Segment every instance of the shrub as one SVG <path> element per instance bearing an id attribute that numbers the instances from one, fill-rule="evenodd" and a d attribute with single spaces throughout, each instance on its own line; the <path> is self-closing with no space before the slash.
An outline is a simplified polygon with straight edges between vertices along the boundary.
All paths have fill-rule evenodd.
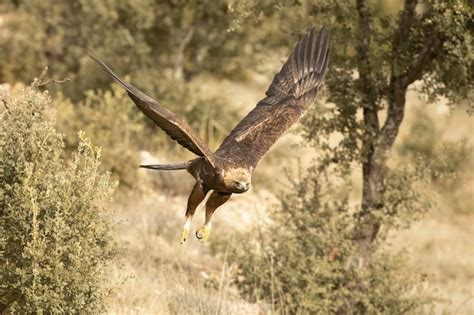
<path id="1" fill-rule="evenodd" d="M 92 147 L 91 143 L 81 134 L 81 141 L 72 160 L 66 161 L 61 158 L 64 148 L 63 136 L 55 130 L 55 113 L 50 107 L 51 101 L 47 93 L 41 93 L 34 84 L 15 96 L 1 90 L 0 100 L 7 108 L 0 113 L 0 254 L 0 305 L 13 313 L 95 313 L 104 309 L 104 300 L 111 286 L 106 283 L 108 273 L 107 269 L 115 250 L 112 232 L 111 217 L 105 206 L 115 187 L 108 175 L 99 171 L 100 150 Z"/>
<path id="2" fill-rule="evenodd" d="M 252 301 L 264 301 L 281 314 L 333 314 L 349 309 L 354 314 L 398 314 L 418 312 L 421 306 L 430 305 L 435 299 L 422 287 L 422 277 L 407 270 L 404 257 L 398 253 L 391 253 L 386 245 L 379 240 L 369 262 L 362 268 L 350 268 L 351 260 L 355 255 L 354 232 L 354 217 L 348 202 L 347 184 L 336 185 L 330 183 L 317 169 L 310 169 L 305 177 L 296 181 L 280 198 L 280 204 L 274 208 L 271 214 L 271 222 L 248 236 L 241 236 L 230 257 L 240 268 L 235 282 L 244 295 Z M 407 220 L 410 213 L 400 213 L 395 216 L 382 212 L 378 214 L 388 226 L 397 226 L 399 222 L 388 222 L 391 217 L 402 217 Z M 392 200 L 395 196 L 386 196 Z"/>

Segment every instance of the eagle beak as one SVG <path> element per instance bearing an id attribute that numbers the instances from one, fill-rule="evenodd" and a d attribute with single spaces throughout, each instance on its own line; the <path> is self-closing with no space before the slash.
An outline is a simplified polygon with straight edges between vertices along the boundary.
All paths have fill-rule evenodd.
<path id="1" fill-rule="evenodd" d="M 241 190 L 243 192 L 247 191 L 249 188 L 249 183 L 245 182 L 238 182 L 237 187 L 237 189 Z"/>

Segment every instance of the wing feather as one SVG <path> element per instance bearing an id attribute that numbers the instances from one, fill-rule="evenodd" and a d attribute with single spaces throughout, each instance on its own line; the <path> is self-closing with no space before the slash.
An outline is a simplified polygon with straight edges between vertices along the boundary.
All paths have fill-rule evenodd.
<path id="1" fill-rule="evenodd" d="M 324 27 L 318 33 L 313 29 L 298 43 L 286 62 L 275 76 L 266 93 L 266 97 L 260 101 L 254 109 L 247 114 L 229 134 L 216 152 L 217 157 L 229 159 L 235 164 L 245 167 L 255 167 L 259 161 L 284 132 L 304 114 L 316 97 L 317 92 L 327 70 L 329 59 L 329 30 Z"/>
<path id="2" fill-rule="evenodd" d="M 162 106 L 155 100 L 132 85 L 124 81 L 113 72 L 105 63 L 98 59 L 96 55 L 92 52 L 89 52 L 89 56 L 102 67 L 103 70 L 108 74 L 119 84 L 126 90 L 129 96 L 141 111 L 166 133 L 171 138 L 187 149 L 199 156 L 206 158 L 215 168 L 216 164 L 216 160 L 214 155 L 204 143 L 200 137 L 192 129 L 187 122 L 180 118 L 170 111 Z"/>

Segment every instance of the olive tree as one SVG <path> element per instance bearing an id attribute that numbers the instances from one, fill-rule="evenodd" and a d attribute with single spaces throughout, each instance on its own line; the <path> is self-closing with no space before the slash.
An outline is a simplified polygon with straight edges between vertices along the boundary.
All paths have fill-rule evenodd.
<path id="1" fill-rule="evenodd" d="M 306 136 L 321 144 L 320 136 L 335 131 L 344 136 L 337 149 L 326 156 L 334 162 L 356 162 L 361 164 L 363 187 L 361 205 L 355 232 L 355 241 L 359 248 L 359 258 L 364 259 L 370 255 L 370 248 L 381 226 L 379 212 L 392 212 L 388 207 L 385 196 L 390 174 L 387 161 L 403 121 L 407 103 L 406 97 L 408 89 L 415 88 L 431 100 L 443 95 L 453 102 L 466 98 L 472 86 L 471 68 L 472 64 L 472 7 L 465 1 L 451 1 L 419 4 L 416 0 L 407 0 L 395 15 L 376 13 L 370 1 L 359 0 L 341 2 L 336 5 L 313 7 L 314 12 L 337 12 L 334 31 L 332 70 L 326 81 L 328 86 L 328 101 L 334 103 L 334 118 L 330 119 L 314 115 L 306 121 Z M 358 119 L 357 113 L 362 113 L 362 119 Z"/>

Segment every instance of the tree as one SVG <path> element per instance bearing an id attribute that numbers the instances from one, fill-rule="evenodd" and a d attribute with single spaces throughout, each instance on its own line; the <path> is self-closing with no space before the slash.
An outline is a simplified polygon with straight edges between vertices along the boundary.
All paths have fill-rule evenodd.
<path id="1" fill-rule="evenodd" d="M 119 73 L 131 75 L 135 83 L 148 91 L 159 90 L 158 81 L 168 78 L 187 80 L 203 72 L 210 72 L 216 74 L 239 75 L 249 59 L 241 57 L 252 53 L 240 48 L 239 44 L 248 32 L 230 29 L 236 16 L 228 8 L 228 1 L 171 1 L 114 1 L 100 2 L 88 0 L 74 1 L 25 1 L 19 0 L 0 5 L 0 15 L 5 16 L 5 31 L 0 34 L 0 44 L 4 49 L 0 50 L 0 82 L 12 82 L 19 79 L 25 82 L 39 73 L 45 66 L 49 66 L 51 73 L 56 77 L 68 76 L 74 83 L 56 87 L 75 100 L 82 99 L 84 90 L 101 87 L 108 87 L 110 82 L 107 77 L 98 75 L 95 67 L 86 56 L 87 49 L 92 49 L 102 58 L 108 61 Z"/>
<path id="2" fill-rule="evenodd" d="M 349 203 L 350 180 L 334 181 L 335 172 L 322 171 L 314 166 L 295 176 L 287 177 L 288 187 L 279 197 L 279 203 L 271 207 L 269 223 L 261 225 L 256 231 L 238 236 L 237 241 L 229 246 L 227 241 L 223 247 L 230 248 L 228 260 L 238 262 L 236 284 L 244 296 L 252 301 L 263 301 L 271 305 L 273 313 L 291 314 L 418 314 L 424 309 L 429 309 L 437 301 L 436 294 L 424 283 L 422 275 L 406 267 L 406 255 L 392 252 L 391 248 L 380 243 L 371 251 L 372 259 L 359 268 L 351 268 L 348 263 L 350 258 L 358 252 L 352 238 L 354 226 L 353 209 Z M 405 198 L 409 200 L 417 199 L 415 176 L 409 176 L 401 171 L 393 174 L 392 182 L 403 182 Z M 412 220 L 414 215 L 419 214 L 420 209 L 415 209 L 415 214 L 407 210 L 403 213 L 398 213 L 400 223 L 404 224 Z M 391 190 L 392 195 L 397 197 L 399 190 Z"/>
<path id="3" fill-rule="evenodd" d="M 374 240 L 380 228 L 380 222 L 374 217 L 373 213 L 384 207 L 385 184 L 387 175 L 387 159 L 398 134 L 405 113 L 407 89 L 417 80 L 422 80 L 424 91 L 430 96 L 444 95 L 454 100 L 460 96 L 466 96 L 471 82 L 469 70 L 470 23 L 472 23 L 472 9 L 462 2 L 452 3 L 443 3 L 417 12 L 417 1 L 407 1 L 397 19 L 391 25 L 394 29 L 388 54 L 389 59 L 387 73 L 377 69 L 378 65 L 373 63 L 372 55 L 377 48 L 372 43 L 372 38 L 377 36 L 371 11 L 366 1 L 358 0 L 356 5 L 359 18 L 359 26 L 357 42 L 357 67 L 360 75 L 359 88 L 364 119 L 363 123 L 364 131 L 362 149 L 363 185 L 362 209 L 356 234 L 360 257 L 365 258 L 370 254 L 369 246 Z M 378 113 L 383 107 L 383 101 L 387 107 L 387 116 L 383 125 L 379 123 Z"/>

